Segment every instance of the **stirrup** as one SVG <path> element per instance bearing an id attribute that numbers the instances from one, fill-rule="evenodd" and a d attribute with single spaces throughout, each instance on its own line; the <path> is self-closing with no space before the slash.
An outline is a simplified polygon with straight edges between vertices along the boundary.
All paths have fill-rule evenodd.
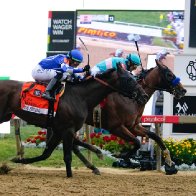
<path id="1" fill-rule="evenodd" d="M 45 91 L 42 95 L 42 98 L 53 101 L 55 101 L 55 98 L 50 96 L 50 93 L 46 91 L 46 93 Z"/>

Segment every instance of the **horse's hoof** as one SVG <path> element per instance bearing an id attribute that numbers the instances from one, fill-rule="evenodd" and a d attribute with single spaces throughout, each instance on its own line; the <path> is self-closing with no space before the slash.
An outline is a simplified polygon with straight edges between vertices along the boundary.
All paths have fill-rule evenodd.
<path id="1" fill-rule="evenodd" d="M 8 174 L 8 172 L 12 170 L 7 164 L 2 164 L 2 166 L 0 168 L 0 175 L 3 174 Z"/>
<path id="2" fill-rule="evenodd" d="M 18 158 L 14 158 L 9 161 L 11 161 L 15 163 L 22 163 L 22 159 Z"/>
<path id="3" fill-rule="evenodd" d="M 175 168 L 175 164 L 172 164 L 172 166 L 169 166 L 166 162 L 165 164 L 165 169 L 166 175 L 170 175 L 177 174 L 178 170 Z"/>
<path id="4" fill-rule="evenodd" d="M 94 173 L 96 175 L 101 175 L 100 171 L 96 168 L 97 169 L 95 169 L 91 172 Z"/>

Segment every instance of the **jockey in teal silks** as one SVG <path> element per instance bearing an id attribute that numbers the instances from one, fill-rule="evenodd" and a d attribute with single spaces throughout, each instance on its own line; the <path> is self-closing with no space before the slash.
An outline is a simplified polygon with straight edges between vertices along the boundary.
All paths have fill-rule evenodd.
<path id="1" fill-rule="evenodd" d="M 95 76 L 98 73 L 102 73 L 106 71 L 107 70 L 112 68 L 117 69 L 117 63 L 121 63 L 121 64 L 124 68 L 125 69 L 131 72 L 141 65 L 141 63 L 140 59 L 138 55 L 134 53 L 129 53 L 126 58 L 118 57 L 111 57 L 104 60 L 100 62 L 93 67 L 91 69 L 91 75 Z"/>

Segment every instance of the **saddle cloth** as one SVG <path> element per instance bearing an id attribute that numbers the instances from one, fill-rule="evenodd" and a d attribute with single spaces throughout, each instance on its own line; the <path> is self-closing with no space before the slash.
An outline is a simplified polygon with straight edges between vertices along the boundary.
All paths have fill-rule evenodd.
<path id="1" fill-rule="evenodd" d="M 45 91 L 46 85 L 34 82 L 25 82 L 22 87 L 21 94 L 21 109 L 26 111 L 39 114 L 43 114 L 47 115 L 48 113 L 49 101 L 41 97 L 43 92 Z M 54 115 L 55 117 L 56 113 L 58 107 L 59 99 L 62 94 L 62 92 L 58 92 L 60 93 L 57 93 L 55 102 L 54 103 Z"/>

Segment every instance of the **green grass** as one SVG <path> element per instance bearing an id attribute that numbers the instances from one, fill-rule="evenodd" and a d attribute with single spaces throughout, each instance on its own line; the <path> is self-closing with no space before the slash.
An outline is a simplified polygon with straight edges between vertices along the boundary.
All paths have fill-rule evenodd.
<path id="1" fill-rule="evenodd" d="M 8 163 L 14 166 L 16 164 L 13 164 L 10 160 L 16 156 L 16 145 L 14 133 L 14 129 L 15 128 L 11 127 L 11 134 L 7 135 L 6 134 L 4 138 L 0 138 L 0 164 L 4 163 Z M 35 163 L 31 164 L 39 167 L 53 167 L 57 168 L 66 166 L 65 165 L 63 159 L 63 151 L 61 150 L 55 150 L 50 157 L 46 160 Z M 21 130 L 21 135 L 22 141 L 24 141 L 31 135 L 35 135 L 40 128 L 33 126 L 28 126 L 21 127 L 20 132 Z M 105 156 L 103 160 L 99 160 L 96 155 L 92 153 L 92 162 L 98 167 L 111 167 L 113 160 Z M 24 156 L 27 157 L 32 157 L 37 156 L 42 154 L 43 149 L 39 148 L 25 148 L 25 152 Z M 78 168 L 79 167 L 84 167 L 83 163 L 73 154 L 72 167 Z M 82 152 L 87 158 L 87 150 L 82 150 Z"/>
<path id="2" fill-rule="evenodd" d="M 154 39 L 153 37 L 153 41 L 152 45 L 161 46 L 161 47 L 174 48 L 174 47 L 171 42 L 167 41 L 165 41 L 165 40 L 161 38 L 155 37 Z"/>
<path id="3" fill-rule="evenodd" d="M 119 21 L 123 22 L 132 23 L 143 24 L 155 26 L 166 27 L 168 23 L 167 18 L 167 11 L 129 11 L 131 10 L 123 11 L 112 11 L 108 10 L 103 11 L 99 10 L 95 11 L 89 11 L 85 10 L 83 11 L 78 11 L 78 15 L 83 15 L 87 14 L 96 15 L 114 15 L 115 17 L 115 21 Z M 159 22 L 159 17 L 162 12 L 164 16 L 162 23 Z"/>

